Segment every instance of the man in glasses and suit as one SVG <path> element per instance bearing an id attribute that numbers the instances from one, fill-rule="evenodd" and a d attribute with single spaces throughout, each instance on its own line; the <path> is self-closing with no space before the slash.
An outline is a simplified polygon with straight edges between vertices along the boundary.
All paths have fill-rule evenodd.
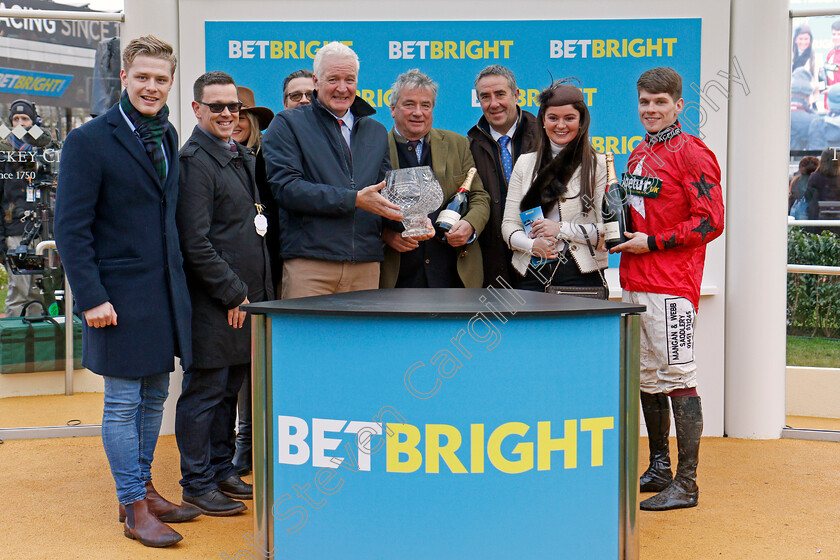
<path id="1" fill-rule="evenodd" d="M 284 109 L 291 109 L 303 105 L 310 105 L 315 87 L 312 72 L 306 69 L 303 69 L 293 72 L 284 79 L 283 90 L 284 94 L 283 99 Z"/>
<path id="2" fill-rule="evenodd" d="M 252 487 L 241 480 L 233 464 L 235 435 L 234 430 L 237 396 L 244 378 L 250 374 L 250 323 L 240 305 L 274 299 L 266 240 L 267 224 L 255 180 L 255 156 L 249 148 L 231 139 L 242 107 L 234 80 L 223 72 L 211 70 L 195 81 L 193 108 L 198 124 L 180 152 L 180 192 L 176 214 L 193 314 L 192 324 L 194 364 L 184 375 L 183 390 L 178 402 L 175 431 L 181 458 L 183 500 L 210 516 L 229 516 L 245 510 L 246 505 L 236 499 L 252 499 Z"/>
<path id="3" fill-rule="evenodd" d="M 315 95 L 310 105 L 277 113 L 263 138 L 268 179 L 285 224 L 281 242 L 281 256 L 283 260 L 282 299 L 293 298 L 378 288 L 380 263 L 383 258 L 381 234 L 382 217 L 401 221 L 400 209 L 378 193 L 385 186 L 384 175 L 390 168 L 387 133 L 382 125 L 369 117 L 376 111 L 356 94 L 359 63 L 354 51 L 342 43 L 332 42 L 321 48 L 314 59 Z"/>

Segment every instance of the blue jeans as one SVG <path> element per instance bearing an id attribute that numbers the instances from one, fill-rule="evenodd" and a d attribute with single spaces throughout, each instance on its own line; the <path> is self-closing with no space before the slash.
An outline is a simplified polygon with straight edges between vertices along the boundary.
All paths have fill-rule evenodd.
<path id="1" fill-rule="evenodd" d="M 164 403 L 168 395 L 169 372 L 135 378 L 125 378 L 104 376 L 104 404 L 102 426 L 102 440 L 116 486 L 117 496 L 120 503 L 127 504 L 146 498 L 145 483 L 151 480 L 151 466 L 160 429 Z"/>
<path id="2" fill-rule="evenodd" d="M 181 395 L 177 403 L 175 430 L 177 443 L 181 457 L 182 486 L 184 495 L 191 497 L 199 496 L 218 488 L 218 483 L 236 473 L 232 462 L 235 445 L 235 421 L 238 392 L 246 375 L 250 375 L 250 363 L 220 368 L 206 369 L 193 368 L 184 375 Z"/>

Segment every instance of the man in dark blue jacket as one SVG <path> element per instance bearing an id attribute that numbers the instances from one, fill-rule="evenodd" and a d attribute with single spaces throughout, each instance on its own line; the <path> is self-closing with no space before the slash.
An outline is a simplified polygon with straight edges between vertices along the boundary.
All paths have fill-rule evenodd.
<path id="1" fill-rule="evenodd" d="M 383 259 L 382 217 L 397 220 L 403 219 L 397 206 L 388 202 L 379 192 L 385 185 L 383 179 L 390 166 L 386 128 L 369 117 L 376 111 L 356 95 L 359 58 L 349 47 L 335 41 L 321 48 L 314 59 L 315 96 L 311 104 L 278 113 L 263 136 L 268 179 L 284 218 L 284 229 L 281 233 L 281 256 L 284 260 L 282 298 L 291 298 L 378 288 L 380 263 Z"/>
<path id="2" fill-rule="evenodd" d="M 176 226 L 175 210 L 178 194 L 178 136 L 169 122 L 166 104 L 177 64 L 171 46 L 153 36 L 132 40 L 123 52 L 122 97 L 107 113 L 70 132 L 64 146 L 60 166 L 55 224 L 56 242 L 76 300 L 76 310 L 84 312 L 82 365 L 104 377 L 103 444 L 115 481 L 125 536 L 152 547 L 170 546 L 183 537 L 164 523 L 193 519 L 200 511 L 190 506 L 178 506 L 163 499 L 151 484 L 151 467 L 175 356 L 181 356 L 183 369 L 191 367 L 190 306 Z"/>

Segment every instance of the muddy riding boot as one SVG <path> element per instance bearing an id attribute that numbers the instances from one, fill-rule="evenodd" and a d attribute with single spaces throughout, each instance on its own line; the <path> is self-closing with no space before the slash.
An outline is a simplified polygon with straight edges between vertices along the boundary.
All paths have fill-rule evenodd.
<path id="1" fill-rule="evenodd" d="M 703 424 L 701 402 L 700 396 L 676 396 L 671 398 L 674 414 L 678 448 L 678 463 L 674 479 L 662 492 L 640 503 L 641 510 L 659 511 L 697 506 L 699 492 L 696 482 L 696 470 L 698 465 L 700 440 Z"/>
<path id="2" fill-rule="evenodd" d="M 649 467 L 640 478 L 640 492 L 661 492 L 673 479 L 670 462 L 669 451 L 670 409 L 668 396 L 663 393 L 652 394 L 641 392 L 642 409 L 649 439 Z"/>
<path id="3" fill-rule="evenodd" d="M 158 519 L 149 509 L 148 499 L 144 499 L 125 505 L 126 517 L 124 527 L 124 535 L 131 539 L 135 539 L 144 545 L 150 547 L 165 547 L 170 546 L 182 540 L 182 536 Z"/>

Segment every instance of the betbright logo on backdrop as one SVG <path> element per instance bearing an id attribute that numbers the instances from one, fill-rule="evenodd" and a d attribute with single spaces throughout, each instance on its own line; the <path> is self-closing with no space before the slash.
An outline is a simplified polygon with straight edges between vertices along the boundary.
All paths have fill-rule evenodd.
<path id="1" fill-rule="evenodd" d="M 678 42 L 677 38 L 661 38 L 603 39 L 579 39 L 549 40 L 549 58 L 616 58 L 633 57 L 638 58 L 660 56 L 672 57 L 674 53 L 674 45 Z"/>
<path id="2" fill-rule="evenodd" d="M 290 40 L 228 40 L 228 58 L 234 59 L 314 59 L 317 52 L 322 46 L 328 44 L 331 40 L 294 41 Z M 344 40 L 339 42 L 348 46 L 353 47 L 353 41 Z"/>
<path id="3" fill-rule="evenodd" d="M 508 422 L 495 426 L 475 423 L 463 428 L 445 424 L 427 424 L 419 427 L 408 423 L 386 423 L 314 418 L 310 422 L 301 417 L 278 415 L 278 464 L 337 468 L 348 460 L 354 470 L 371 472 L 371 457 L 385 447 L 385 473 L 412 473 L 422 471 L 428 474 L 441 473 L 441 462 L 450 473 L 471 474 L 483 473 L 491 467 L 501 473 L 518 474 L 533 470 L 548 471 L 553 468 L 578 469 L 578 452 L 581 446 L 589 445 L 590 457 L 588 467 L 602 467 L 604 462 L 604 433 L 615 428 L 614 416 L 536 422 L 536 426 L 520 422 Z M 344 457 L 334 454 L 342 443 L 352 452 Z M 354 446 L 343 440 L 342 434 L 353 438 Z M 384 433 L 385 437 L 372 446 L 373 439 Z"/>

